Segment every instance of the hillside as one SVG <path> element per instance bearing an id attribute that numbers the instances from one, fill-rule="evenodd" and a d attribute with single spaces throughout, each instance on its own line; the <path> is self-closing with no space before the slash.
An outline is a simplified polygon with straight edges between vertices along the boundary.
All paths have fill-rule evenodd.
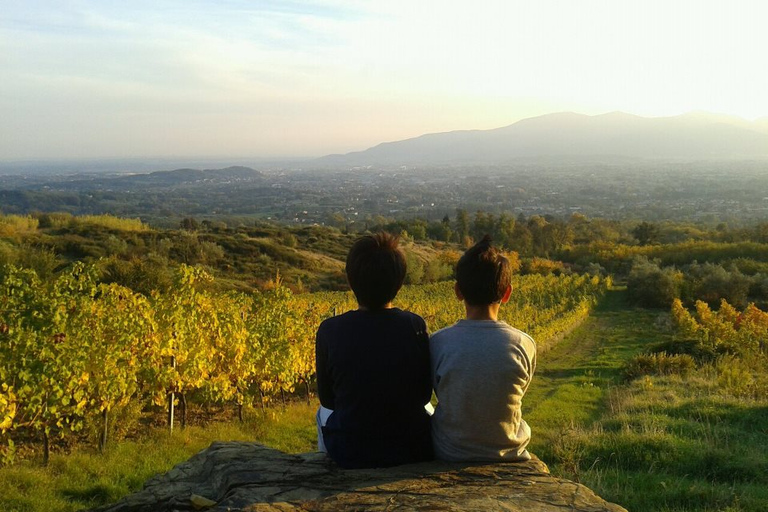
<path id="1" fill-rule="evenodd" d="M 77 176 L 70 180 L 58 180 L 55 185 L 56 189 L 69 190 L 79 190 L 85 188 L 92 190 L 125 190 L 149 188 L 155 189 L 183 187 L 200 187 L 229 186 L 234 184 L 251 183 L 259 184 L 264 178 L 263 173 L 250 167 L 238 166 L 231 166 L 223 169 L 201 169 L 184 168 L 166 171 L 157 171 L 149 173 L 122 175 L 91 175 L 87 177 Z"/>
<path id="2" fill-rule="evenodd" d="M 326 226 L 287 227 L 267 222 L 254 222 L 229 225 L 220 221 L 198 221 L 190 217 L 183 220 L 180 228 L 155 228 L 136 219 L 122 219 L 111 216 L 76 216 L 58 213 L 26 217 L 0 216 L 0 267 L 7 263 L 33 267 L 40 275 L 48 277 L 79 261 L 94 263 L 102 270 L 104 281 L 118 283 L 149 295 L 153 289 L 165 290 L 171 287 L 173 270 L 182 264 L 204 266 L 218 278 L 217 284 L 221 289 L 248 291 L 268 287 L 279 277 L 283 284 L 298 291 L 338 290 L 347 288 L 344 267 L 346 254 L 357 235 Z M 408 283 L 446 279 L 450 274 L 450 263 L 456 258 L 455 251 L 438 247 L 427 241 L 402 240 L 409 259 Z"/>
<path id="3" fill-rule="evenodd" d="M 594 116 L 571 113 L 557 113 L 526 119 L 505 127 L 488 130 L 468 130 L 428 134 L 406 140 L 383 143 L 363 151 L 339 155 L 329 155 L 317 161 L 318 165 L 382 165 L 502 163 L 522 159 L 548 159 L 552 160 L 585 159 L 612 160 L 628 158 L 706 160 L 768 158 L 768 133 L 762 120 L 751 122 L 742 119 L 699 112 L 664 118 L 648 118 L 618 112 Z"/>

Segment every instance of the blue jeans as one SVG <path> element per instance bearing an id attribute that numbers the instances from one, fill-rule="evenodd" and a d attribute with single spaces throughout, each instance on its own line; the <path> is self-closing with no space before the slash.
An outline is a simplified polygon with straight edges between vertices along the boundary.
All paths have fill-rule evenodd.
<path id="1" fill-rule="evenodd" d="M 326 408 L 321 405 L 318 409 L 316 416 L 318 443 L 318 451 L 325 453 L 327 453 L 322 432 L 322 427 L 325 426 L 328 419 L 333 412 L 333 410 Z M 434 408 L 429 402 L 424 406 L 430 416 L 434 414 Z"/>

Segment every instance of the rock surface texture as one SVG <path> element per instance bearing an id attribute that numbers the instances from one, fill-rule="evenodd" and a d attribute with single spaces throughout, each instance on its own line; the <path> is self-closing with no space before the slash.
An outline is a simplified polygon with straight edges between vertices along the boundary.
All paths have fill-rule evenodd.
<path id="1" fill-rule="evenodd" d="M 381 469 L 341 470 L 320 453 L 290 455 L 253 443 L 216 443 L 170 471 L 147 482 L 144 489 L 101 511 L 118 512 L 160 512 L 201 510 L 216 511 L 335 511 L 368 510 L 491 511 L 626 512 L 625 508 L 606 502 L 582 485 L 550 475 L 545 464 L 536 458 L 526 463 L 479 464 L 431 462 Z"/>

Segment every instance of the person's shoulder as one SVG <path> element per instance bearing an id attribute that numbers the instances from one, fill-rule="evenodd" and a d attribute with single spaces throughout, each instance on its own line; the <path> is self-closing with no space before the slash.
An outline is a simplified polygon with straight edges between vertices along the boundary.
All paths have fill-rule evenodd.
<path id="1" fill-rule="evenodd" d="M 415 313 L 397 308 L 393 308 L 393 312 L 399 320 L 398 322 L 405 328 L 412 331 L 418 335 L 421 335 L 428 332 L 425 320 L 419 315 Z M 406 324 L 409 327 L 405 327 Z"/>
<path id="2" fill-rule="evenodd" d="M 328 328 L 336 324 L 340 321 L 341 315 L 337 316 L 335 316 L 327 318 L 320 323 L 320 329 Z"/>
<path id="3" fill-rule="evenodd" d="M 531 341 L 532 342 L 534 341 L 531 335 L 519 329 L 509 325 L 505 323 L 506 327 L 517 335 L 521 337 Z"/>
<path id="4" fill-rule="evenodd" d="M 534 350 L 536 349 L 536 344 L 534 339 L 529 334 L 502 321 L 500 324 L 503 324 L 502 327 L 509 335 L 512 338 L 530 347 Z"/>
<path id="5" fill-rule="evenodd" d="M 410 311 L 404 310 L 398 309 L 400 308 L 396 308 L 397 314 L 409 319 L 412 322 L 420 324 L 426 324 L 425 320 L 419 315 Z"/>
<path id="6" fill-rule="evenodd" d="M 442 328 L 436 331 L 430 335 L 430 341 L 438 341 L 442 339 L 448 338 L 458 333 L 459 324 L 455 322 L 455 324 Z"/>
<path id="7" fill-rule="evenodd" d="M 352 321 L 353 316 L 356 312 L 353 310 L 331 317 L 330 317 L 322 321 L 319 326 L 318 331 L 323 331 L 339 327 Z"/>

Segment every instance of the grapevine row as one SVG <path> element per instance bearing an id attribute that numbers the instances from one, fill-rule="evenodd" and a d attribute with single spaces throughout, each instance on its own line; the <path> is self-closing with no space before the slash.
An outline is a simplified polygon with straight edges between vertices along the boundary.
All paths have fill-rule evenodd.
<path id="1" fill-rule="evenodd" d="M 43 283 L 33 271 L 6 266 L 0 280 L 0 431 L 8 444 L 18 434 L 31 434 L 44 442 L 46 458 L 52 440 L 80 430 L 87 424 L 101 426 L 100 446 L 106 445 L 112 413 L 131 404 L 146 409 L 176 403 L 182 408 L 183 423 L 188 399 L 216 403 L 232 403 L 240 407 L 257 405 L 302 383 L 308 392 L 314 369 L 314 335 L 321 320 L 357 307 L 351 293 L 329 292 L 295 295 L 278 281 L 272 289 L 253 294 L 215 292 L 211 275 L 197 267 L 181 266 L 172 293 L 144 296 L 120 285 L 99 283 L 94 268 L 80 264 L 51 283 Z M 586 316 L 607 284 L 594 276 L 516 276 L 513 300 L 502 309 L 502 318 L 535 336 L 540 344 L 557 337 Z M 452 282 L 403 288 L 395 305 L 423 315 L 432 331 L 449 325 L 464 316 L 463 305 L 455 298 Z"/>
<path id="2" fill-rule="evenodd" d="M 693 314 L 685 308 L 680 300 L 676 299 L 672 306 L 672 319 L 676 329 L 677 336 L 682 339 L 694 341 L 718 354 L 733 354 L 745 357 L 764 357 L 768 351 L 768 312 L 762 311 L 753 304 L 749 304 L 743 311 L 739 311 L 723 299 L 718 310 L 712 310 L 706 302 L 700 301 L 695 302 L 695 310 Z"/>

